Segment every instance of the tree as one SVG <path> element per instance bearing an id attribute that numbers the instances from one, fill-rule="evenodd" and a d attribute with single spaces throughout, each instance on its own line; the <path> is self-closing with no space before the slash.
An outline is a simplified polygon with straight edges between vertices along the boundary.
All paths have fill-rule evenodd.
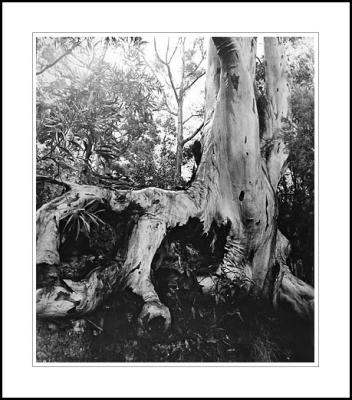
<path id="1" fill-rule="evenodd" d="M 160 55 L 155 37 L 154 39 L 154 48 L 156 59 L 156 63 L 155 68 L 143 57 L 146 64 L 159 82 L 163 100 L 162 107 L 165 111 L 175 118 L 177 122 L 176 139 L 175 182 L 181 182 L 181 171 L 184 146 L 197 135 L 201 131 L 203 124 L 186 138 L 184 136 L 184 129 L 186 124 L 193 118 L 201 118 L 203 113 L 201 109 L 196 110 L 185 117 L 184 114 L 184 106 L 187 95 L 195 84 L 205 75 L 203 64 L 205 57 L 202 38 L 195 38 L 187 48 L 186 43 L 186 38 L 180 36 L 173 47 L 169 38 L 168 38 L 164 57 Z M 175 59 L 179 63 L 174 66 Z"/>
<path id="2" fill-rule="evenodd" d="M 54 316 L 77 315 L 91 311 L 104 301 L 113 291 L 128 288 L 144 301 L 139 320 L 141 327 L 149 326 L 153 320 L 162 320 L 166 329 L 172 321 L 168 308 L 161 303 L 151 280 L 151 267 L 155 254 L 169 236 L 183 238 L 188 228 L 188 240 L 194 234 L 194 247 L 202 240 L 211 240 L 210 248 L 222 247 L 223 255 L 220 264 L 211 276 L 199 276 L 197 280 L 205 293 L 215 292 L 222 277 L 230 280 L 247 292 L 272 302 L 276 308 L 289 307 L 304 319 L 312 318 L 314 295 L 313 289 L 292 274 L 286 264 L 289 242 L 278 229 L 277 222 L 278 214 L 277 187 L 286 166 L 288 153 L 282 133 L 290 128 L 287 79 L 282 38 L 265 37 L 265 74 L 267 98 L 262 139 L 259 134 L 259 121 L 254 89 L 256 57 L 256 38 L 215 37 L 210 41 L 206 82 L 205 114 L 201 158 L 194 180 L 188 189 L 177 191 L 165 190 L 152 187 L 136 191 L 113 190 L 99 187 L 66 183 L 71 189 L 62 196 L 41 207 L 37 212 L 37 264 L 45 268 L 60 264 L 60 236 L 61 224 L 74 213 L 92 213 L 90 207 L 94 204 L 114 216 L 124 239 L 118 243 L 123 260 L 119 267 L 113 265 L 93 271 L 84 279 L 77 281 L 70 279 L 55 281 L 50 287 L 37 289 L 37 315 L 42 316 Z"/>

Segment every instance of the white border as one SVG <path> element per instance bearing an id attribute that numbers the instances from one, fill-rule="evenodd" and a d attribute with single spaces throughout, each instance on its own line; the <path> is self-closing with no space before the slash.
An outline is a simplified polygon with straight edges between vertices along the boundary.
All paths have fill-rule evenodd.
<path id="1" fill-rule="evenodd" d="M 346 397 L 349 390 L 349 167 L 349 3 L 148 3 L 3 3 L 4 99 L 3 103 L 4 121 L 3 127 L 4 201 L 3 338 L 3 361 L 4 397 L 133 397 L 173 397 L 177 396 L 200 397 Z M 280 32 L 314 31 L 320 33 L 320 127 L 319 131 L 320 209 L 320 271 L 319 275 L 320 341 L 319 368 L 220 368 L 216 366 L 205 368 L 116 368 L 32 368 L 31 303 L 25 299 L 31 298 L 31 236 L 32 232 L 31 215 L 31 135 L 31 50 L 32 32 L 63 31 L 170 31 L 174 32 L 207 31 L 211 27 L 211 31 L 235 31 Z"/>

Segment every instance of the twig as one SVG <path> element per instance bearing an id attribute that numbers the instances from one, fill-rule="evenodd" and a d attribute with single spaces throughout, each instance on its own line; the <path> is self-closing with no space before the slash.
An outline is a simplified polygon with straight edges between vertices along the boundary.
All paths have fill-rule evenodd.
<path id="1" fill-rule="evenodd" d="M 105 330 L 93 322 L 89 319 L 87 318 L 83 318 L 97 329 L 102 332 Z"/>

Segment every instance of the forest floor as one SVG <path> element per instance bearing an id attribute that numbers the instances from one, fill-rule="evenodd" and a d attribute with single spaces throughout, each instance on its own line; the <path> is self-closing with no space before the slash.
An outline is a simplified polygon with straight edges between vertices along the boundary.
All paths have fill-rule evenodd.
<path id="1" fill-rule="evenodd" d="M 152 279 L 162 302 L 169 307 L 172 318 L 172 326 L 165 334 L 158 326 L 154 326 L 152 332 L 139 332 L 136 319 L 142 308 L 141 301 L 127 291 L 117 294 L 93 313 L 79 320 L 69 319 L 55 319 L 37 320 L 36 333 L 36 362 L 253 362 L 314 362 L 314 333 L 313 326 L 288 317 L 289 313 L 279 316 L 273 313 L 272 307 L 264 307 L 262 300 L 249 299 L 246 295 L 241 301 L 241 292 L 230 282 L 224 281 L 214 298 L 203 295 L 195 275 L 202 266 L 201 253 L 190 246 L 176 241 L 172 252 L 169 248 L 168 257 L 164 259 L 162 268 L 153 268 Z M 86 272 L 99 265 L 110 265 L 113 260 L 112 253 L 116 245 L 116 237 L 110 224 L 97 227 L 92 226 L 88 238 L 67 237 L 60 249 L 62 258 L 70 260 L 62 265 L 59 273 L 63 274 L 63 278 L 78 279 L 83 278 L 77 273 Z M 38 207 L 59 194 L 48 189 L 39 190 Z M 37 282 L 40 288 L 42 279 L 41 275 L 42 271 L 37 266 Z M 214 264 L 209 255 L 203 261 L 204 265 Z M 72 251 L 79 249 L 82 254 L 72 257 Z M 181 236 L 187 243 L 187 232 L 183 232 Z M 70 267 L 71 275 L 67 275 L 66 267 Z M 108 215 L 106 219 L 110 221 L 112 216 Z"/>
<path id="2" fill-rule="evenodd" d="M 132 308 L 122 301 L 114 299 L 91 315 L 79 320 L 37 320 L 36 354 L 37 362 L 157 362 L 314 362 L 314 349 L 313 330 L 311 326 L 299 324 L 295 321 L 282 320 L 277 316 L 269 314 L 266 310 L 253 313 L 253 309 L 234 309 L 230 312 L 219 312 L 215 304 L 192 306 L 178 313 L 171 308 L 174 323 L 168 333 L 154 332 L 152 334 L 146 333 L 140 337 L 137 333 L 137 326 L 135 318 L 137 303 Z"/>

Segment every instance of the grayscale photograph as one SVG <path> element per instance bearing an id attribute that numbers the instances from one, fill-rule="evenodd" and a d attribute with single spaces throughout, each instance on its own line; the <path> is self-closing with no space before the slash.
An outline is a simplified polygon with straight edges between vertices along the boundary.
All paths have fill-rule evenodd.
<path id="1" fill-rule="evenodd" d="M 267 362 L 314 362 L 314 109 L 315 37 L 174 35 L 118 36 L 36 36 L 35 106 L 36 112 L 36 362 Z"/>

